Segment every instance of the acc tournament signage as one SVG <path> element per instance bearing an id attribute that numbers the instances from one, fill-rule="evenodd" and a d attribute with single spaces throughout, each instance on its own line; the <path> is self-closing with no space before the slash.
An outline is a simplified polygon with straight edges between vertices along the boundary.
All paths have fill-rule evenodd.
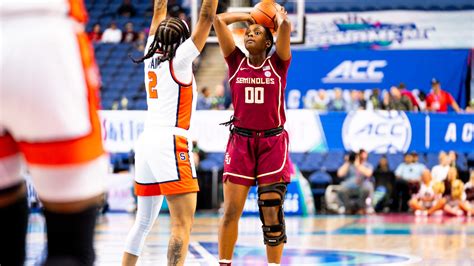
<path id="1" fill-rule="evenodd" d="M 290 152 L 324 152 L 330 150 L 358 150 L 363 148 L 370 152 L 383 153 L 398 153 L 413 150 L 421 152 L 437 152 L 441 150 L 455 150 L 459 152 L 472 152 L 474 148 L 474 114 L 456 114 L 410 113 L 391 111 L 360 111 L 348 113 L 340 112 L 320 113 L 310 110 L 288 110 L 286 127 L 290 137 Z M 100 111 L 103 135 L 106 150 L 110 152 L 128 152 L 133 149 L 134 144 L 144 128 L 143 122 L 146 114 L 144 111 Z M 192 137 L 197 141 L 200 148 L 207 152 L 225 152 L 229 132 L 227 128 L 218 124 L 228 120 L 232 111 L 197 111 L 192 131 Z"/>
<path id="2" fill-rule="evenodd" d="M 407 11 L 387 11 L 344 13 L 328 13 L 306 14 L 306 33 L 305 46 L 309 47 L 325 49 L 355 48 L 372 49 L 443 49 L 474 48 L 474 35 L 473 10 L 440 12 L 436 11 Z"/>
<path id="3" fill-rule="evenodd" d="M 404 112 L 390 111 L 380 111 L 376 112 L 364 111 L 353 112 L 348 114 L 343 122 L 342 135 L 345 150 L 352 150 L 356 151 L 363 149 L 377 153 L 389 153 L 406 152 L 410 145 L 412 138 L 412 130 L 410 122 L 407 116 Z"/>
<path id="4" fill-rule="evenodd" d="M 144 122 L 146 115 L 146 111 L 100 111 L 103 139 L 105 144 L 105 149 L 110 152 L 130 152 L 133 148 L 136 141 L 144 129 Z M 323 129 L 318 117 L 315 117 L 315 113 L 310 110 L 289 110 L 287 113 L 287 122 L 285 127 L 289 133 L 290 139 L 290 151 L 295 152 L 320 151 L 327 150 Z M 194 115 L 191 127 L 191 135 L 193 139 L 197 141 L 200 148 L 207 152 L 224 152 L 226 148 L 229 132 L 229 128 L 218 124 L 228 121 L 233 112 L 231 111 L 197 111 Z"/>
<path id="5" fill-rule="evenodd" d="M 305 99 L 310 99 L 316 94 L 318 89 L 332 89 L 336 87 L 346 89 L 371 90 L 375 88 L 388 89 L 392 86 L 404 82 L 409 89 L 417 89 L 427 94 L 431 91 L 431 78 L 436 77 L 441 83 L 442 88 L 451 93 L 456 101 L 463 107 L 466 101 L 466 80 L 470 50 L 386 50 L 382 51 L 366 50 L 331 50 L 327 51 L 315 50 L 294 50 L 292 54 L 292 63 L 288 74 L 287 97 L 287 105 L 288 109 L 304 108 Z"/>

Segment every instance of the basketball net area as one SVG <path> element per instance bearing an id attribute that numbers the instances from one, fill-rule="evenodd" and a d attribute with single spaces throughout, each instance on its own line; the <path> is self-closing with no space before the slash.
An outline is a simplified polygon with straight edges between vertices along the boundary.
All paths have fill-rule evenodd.
<path id="1" fill-rule="evenodd" d="M 304 43 L 304 34 L 305 22 L 304 18 L 305 10 L 305 0 L 291 0 L 287 1 L 275 1 L 287 10 L 289 18 L 292 24 L 291 43 L 294 44 L 300 44 Z M 247 26 L 246 23 L 236 23 L 229 25 L 229 29 L 233 32 L 235 42 L 238 47 L 245 51 L 243 37 Z M 192 27 L 194 28 L 197 22 L 199 15 L 200 5 L 201 1 L 197 0 L 192 0 L 191 11 L 191 19 Z M 242 12 L 249 13 L 253 8 L 253 6 L 229 6 L 225 12 Z M 212 30 L 207 40 L 207 43 L 218 43 L 218 39 Z M 231 5 L 235 2 L 242 2 L 240 1 L 231 1 Z"/>

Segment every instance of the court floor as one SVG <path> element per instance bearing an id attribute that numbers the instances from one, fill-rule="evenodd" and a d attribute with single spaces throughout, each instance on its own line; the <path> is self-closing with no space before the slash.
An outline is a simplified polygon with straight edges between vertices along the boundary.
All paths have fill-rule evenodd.
<path id="1" fill-rule="evenodd" d="M 440 217 L 416 217 L 407 214 L 397 215 L 386 215 L 356 216 L 335 216 L 287 217 L 288 243 L 285 248 L 282 265 L 474 265 L 474 218 Z M 97 265 L 119 265 L 127 233 L 134 220 L 134 215 L 122 213 L 110 213 L 100 218 L 97 226 L 96 243 Z M 218 215 L 197 214 L 191 237 L 191 242 L 186 265 L 217 265 L 217 245 Z M 233 265 L 245 265 L 260 266 L 266 265 L 265 253 L 260 226 L 259 217 L 242 217 L 240 224 L 239 238 L 234 254 Z M 166 265 L 166 247 L 169 235 L 169 215 L 160 215 L 148 239 L 142 256 L 139 265 Z M 41 215 L 33 214 L 30 219 L 28 238 L 28 257 L 26 265 L 37 265 L 45 255 L 44 221 Z"/>

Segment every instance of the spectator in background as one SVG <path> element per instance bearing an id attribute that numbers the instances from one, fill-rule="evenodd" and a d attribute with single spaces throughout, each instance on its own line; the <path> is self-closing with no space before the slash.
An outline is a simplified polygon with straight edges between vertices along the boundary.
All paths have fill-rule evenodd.
<path id="1" fill-rule="evenodd" d="M 448 172 L 447 177 L 444 181 L 445 191 L 443 195 L 444 196 L 449 196 L 451 192 L 451 185 L 454 180 L 459 179 L 459 177 L 457 169 L 453 167 L 450 167 Z"/>
<path id="2" fill-rule="evenodd" d="M 425 169 L 422 173 L 421 178 L 421 186 L 418 192 L 410 199 L 409 204 L 411 208 L 418 217 L 420 215 L 425 216 L 433 214 L 438 210 L 442 210 L 446 202 L 446 200 L 441 196 L 444 192 L 444 187 L 443 183 L 437 183 L 433 182 L 431 175 L 429 170 Z"/>
<path id="3" fill-rule="evenodd" d="M 384 154 L 380 159 L 374 171 L 375 184 L 375 188 L 384 187 L 386 191 L 385 195 L 378 205 L 376 205 L 376 212 L 386 208 L 390 204 L 392 193 L 393 195 L 393 189 L 395 177 L 393 172 L 390 169 L 387 158 Z"/>
<path id="4" fill-rule="evenodd" d="M 138 34 L 137 39 L 134 43 L 134 46 L 137 51 L 143 52 L 145 50 L 146 42 L 146 35 L 144 31 L 140 31 Z"/>
<path id="5" fill-rule="evenodd" d="M 441 89 L 440 83 L 437 79 L 433 78 L 431 82 L 432 90 L 428 95 L 426 99 L 427 106 L 427 110 L 433 112 L 447 112 L 449 104 L 457 113 L 461 112 L 461 110 L 451 94 Z"/>
<path id="6" fill-rule="evenodd" d="M 132 5 L 131 0 L 124 0 L 122 4 L 119 7 L 117 11 L 117 14 L 124 17 L 134 17 L 136 14 L 136 10 L 134 6 Z"/>
<path id="7" fill-rule="evenodd" d="M 418 191 L 420 186 L 421 176 L 426 167 L 422 164 L 414 163 L 414 153 L 417 157 L 417 154 L 414 152 L 410 153 L 406 153 L 404 156 L 404 162 L 397 167 L 395 171 L 395 187 L 393 197 L 392 206 L 392 210 L 405 212 L 408 211 L 408 202 L 412 195 Z"/>
<path id="8" fill-rule="evenodd" d="M 395 86 L 392 86 L 390 90 L 389 102 L 388 106 L 388 110 L 406 111 L 410 111 L 414 109 L 411 102 L 409 98 L 408 98 L 400 92 L 399 88 Z"/>
<path id="9" fill-rule="evenodd" d="M 88 36 L 90 41 L 95 43 L 96 42 L 100 42 L 102 37 L 101 27 L 99 23 L 97 23 L 93 25 L 92 31 L 88 33 Z"/>
<path id="10" fill-rule="evenodd" d="M 465 112 L 470 113 L 474 113 L 474 99 L 470 99 L 472 100 L 470 101 L 468 106 L 466 107 Z"/>
<path id="11" fill-rule="evenodd" d="M 372 94 L 370 95 L 368 104 L 370 104 L 371 105 L 373 110 L 378 110 L 382 109 L 382 104 L 380 94 L 380 90 L 379 88 L 375 88 L 372 90 Z"/>
<path id="12" fill-rule="evenodd" d="M 211 93 L 208 87 L 204 87 L 201 89 L 201 93 L 198 95 L 196 109 L 199 110 L 210 110 L 212 107 L 212 102 L 213 100 L 211 96 Z"/>
<path id="13" fill-rule="evenodd" d="M 469 181 L 466 183 L 464 188 L 465 190 L 466 195 L 466 199 L 473 207 L 474 205 L 474 170 L 471 170 L 470 175 Z"/>
<path id="14" fill-rule="evenodd" d="M 123 31 L 122 38 L 122 42 L 125 43 L 133 43 L 137 38 L 137 33 L 134 31 L 133 24 L 132 22 L 127 22 L 125 25 L 125 31 Z"/>
<path id="15" fill-rule="evenodd" d="M 122 38 L 122 31 L 118 28 L 116 23 L 114 22 L 112 22 L 109 27 L 104 32 L 102 36 L 102 42 L 107 43 L 120 43 L 120 42 Z"/>
<path id="16" fill-rule="evenodd" d="M 214 92 L 214 96 L 212 100 L 212 105 L 211 109 L 218 110 L 224 110 L 225 108 L 225 96 L 224 98 L 225 93 L 225 89 L 223 85 L 221 84 L 217 84 L 215 87 Z"/>
<path id="17" fill-rule="evenodd" d="M 329 101 L 328 108 L 329 111 L 345 111 L 347 110 L 346 103 L 343 97 L 341 88 L 334 88 L 334 98 Z"/>
<path id="18" fill-rule="evenodd" d="M 439 159 L 439 164 L 433 167 L 431 173 L 434 181 L 437 182 L 444 182 L 447 176 L 448 172 L 450 168 L 450 163 L 451 163 L 448 155 L 444 151 L 440 151 L 438 159 Z"/>
<path id="19" fill-rule="evenodd" d="M 305 108 L 313 109 L 318 110 L 326 110 L 329 102 L 329 98 L 328 98 L 325 90 L 320 88 L 317 92 L 313 93 L 307 93 L 307 94 L 304 98 L 304 102 Z M 314 91 L 316 90 L 312 90 L 310 91 Z"/>
<path id="20" fill-rule="evenodd" d="M 193 143 L 192 154 L 193 152 L 193 157 L 196 169 L 200 168 L 199 167 L 200 161 L 205 159 L 206 155 L 206 153 L 202 150 L 200 148 L 197 143 L 197 140 L 193 140 L 192 143 Z"/>
<path id="21" fill-rule="evenodd" d="M 367 153 L 362 150 L 357 154 L 352 152 L 347 156 L 345 158 L 345 162 L 337 171 L 337 177 L 345 179 L 341 184 L 341 188 L 338 192 L 338 195 L 343 205 L 339 210 L 339 213 L 350 213 L 354 209 L 350 202 L 350 198 L 355 195 L 357 199 L 356 202 L 355 211 L 358 213 L 366 213 L 367 206 L 366 205 L 366 201 L 373 192 L 373 185 L 371 189 L 369 181 L 373 173 L 373 167 L 366 161 Z"/>
<path id="22" fill-rule="evenodd" d="M 366 105 L 366 102 L 361 91 L 357 90 L 352 90 L 350 94 L 350 100 L 347 105 L 347 111 L 351 111 L 364 110 Z"/>
<path id="23" fill-rule="evenodd" d="M 454 150 L 450 150 L 448 153 L 448 157 L 450 162 L 450 166 L 456 169 L 457 173 L 461 173 L 462 172 L 460 167 L 459 166 L 457 161 L 458 157 L 458 155 Z M 459 176 L 459 180 L 460 178 L 464 183 L 468 181 L 468 177 L 467 175 L 465 176 Z"/>
<path id="24" fill-rule="evenodd" d="M 327 95 L 326 91 L 323 89 L 319 89 L 318 92 L 317 96 L 315 99 L 314 105 L 314 109 L 321 110 L 326 110 L 329 103 L 329 98 Z"/>
<path id="25" fill-rule="evenodd" d="M 400 83 L 398 86 L 398 88 L 402 96 L 404 96 L 409 99 L 413 108 L 411 109 L 414 111 L 420 111 L 420 108 L 417 100 L 413 93 L 407 89 L 405 84 L 404 83 Z"/>
<path id="26" fill-rule="evenodd" d="M 419 91 L 417 95 L 419 107 L 420 109 L 420 111 L 425 111 L 427 110 L 426 101 L 426 95 L 423 91 Z"/>

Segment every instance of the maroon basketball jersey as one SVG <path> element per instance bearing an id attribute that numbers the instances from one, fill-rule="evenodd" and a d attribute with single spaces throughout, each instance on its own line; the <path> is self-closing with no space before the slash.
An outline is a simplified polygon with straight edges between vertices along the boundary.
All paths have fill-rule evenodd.
<path id="1" fill-rule="evenodd" d="M 284 98 L 286 86 L 286 79 L 287 73 L 291 60 L 284 61 L 280 59 L 276 52 L 266 58 L 262 65 L 258 66 L 252 66 L 243 52 L 237 47 L 229 56 L 225 58 L 229 69 L 229 80 L 232 96 L 232 101 L 234 108 L 234 116 L 236 117 L 235 126 L 254 130 L 266 130 L 278 127 L 283 126 L 286 120 L 284 105 Z"/>

